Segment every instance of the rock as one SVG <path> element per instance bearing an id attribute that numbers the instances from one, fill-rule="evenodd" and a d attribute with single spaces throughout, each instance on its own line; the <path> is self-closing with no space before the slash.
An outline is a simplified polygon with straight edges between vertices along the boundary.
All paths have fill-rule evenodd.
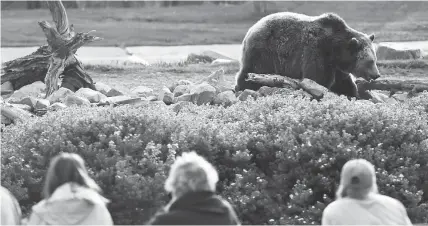
<path id="1" fill-rule="evenodd" d="M 64 98 L 63 103 L 67 106 L 75 105 L 79 106 L 84 105 L 84 106 L 88 106 L 90 105 L 90 101 L 84 97 L 78 96 L 73 93 L 68 95 Z"/>
<path id="2" fill-rule="evenodd" d="M 325 87 L 321 85 L 320 85 L 314 81 L 309 79 L 303 79 L 303 81 L 299 84 L 302 89 L 312 95 L 313 97 L 317 99 L 321 99 L 324 95 L 324 94 L 329 92 L 329 90 Z"/>
<path id="3" fill-rule="evenodd" d="M 140 97 L 147 97 L 153 94 L 153 89 L 145 86 L 139 86 L 131 90 L 131 93 L 135 94 Z"/>
<path id="4" fill-rule="evenodd" d="M 109 97 L 107 98 L 109 103 L 114 104 L 120 105 L 129 104 L 135 104 L 143 102 L 144 101 L 140 98 L 139 97 L 135 98 L 123 95 L 121 96 Z"/>
<path id="5" fill-rule="evenodd" d="M 65 98 L 69 95 L 74 95 L 74 92 L 66 88 L 62 87 L 60 87 L 60 88 L 51 94 L 51 95 L 46 99 L 50 101 L 50 103 L 63 102 Z"/>
<path id="6" fill-rule="evenodd" d="M 387 98 L 385 101 L 385 103 L 390 104 L 397 104 L 398 102 L 396 99 L 392 98 Z"/>
<path id="7" fill-rule="evenodd" d="M 13 123 L 13 120 L 3 115 L 1 115 L 1 124 L 9 125 Z"/>
<path id="8" fill-rule="evenodd" d="M 98 91 L 93 90 L 89 88 L 81 88 L 77 91 L 76 91 L 75 95 L 82 97 L 89 100 L 92 103 L 98 103 L 103 100 L 107 100 L 107 96 Z"/>
<path id="9" fill-rule="evenodd" d="M 178 82 L 174 82 L 173 84 L 168 87 L 172 93 L 173 91 L 174 93 L 175 88 L 180 85 L 193 85 L 194 83 L 188 80 L 179 80 Z"/>
<path id="10" fill-rule="evenodd" d="M 279 90 L 279 88 L 275 87 L 262 86 L 258 91 L 258 92 L 260 95 L 261 96 L 270 96 L 274 94 L 275 92 Z"/>
<path id="11" fill-rule="evenodd" d="M 257 99 L 260 95 L 259 93 L 253 90 L 245 89 L 245 90 L 241 92 L 241 93 L 238 97 L 239 100 L 242 101 L 246 101 L 249 96 L 251 96 L 255 99 Z"/>
<path id="12" fill-rule="evenodd" d="M 26 105 L 30 107 L 30 109 L 34 109 L 35 105 L 36 105 L 37 99 L 35 97 L 29 96 L 24 96 L 26 97 L 19 98 L 11 97 L 8 101 L 8 103 L 15 104 L 17 104 Z M 22 92 L 18 91 L 19 95 L 24 93 L 22 93 Z"/>
<path id="13" fill-rule="evenodd" d="M 212 65 L 226 65 L 236 63 L 238 62 L 236 60 L 222 59 L 217 59 L 211 62 Z"/>
<path id="14" fill-rule="evenodd" d="M 43 82 L 39 81 L 37 81 L 30 84 L 22 87 L 18 90 L 27 95 L 28 96 L 38 97 L 42 96 L 40 94 L 45 92 L 46 90 L 46 86 Z"/>
<path id="15" fill-rule="evenodd" d="M 226 107 L 227 107 L 237 102 L 238 100 L 238 99 L 233 92 L 234 91 L 225 91 L 221 93 L 220 93 L 215 97 L 213 102 L 218 105 L 222 105 Z"/>
<path id="16" fill-rule="evenodd" d="M 111 97 L 124 95 L 123 93 L 111 87 L 106 84 L 98 82 L 95 85 L 96 90 L 108 97 Z"/>
<path id="17" fill-rule="evenodd" d="M 12 105 L 7 106 L 2 104 L 1 109 L 2 120 L 5 120 L 5 123 L 11 121 L 11 122 L 24 121 L 28 119 L 33 115 L 25 110 L 16 107 L 10 106 Z"/>
<path id="18" fill-rule="evenodd" d="M 158 100 L 162 100 L 164 103 L 168 105 L 174 103 L 174 95 L 170 90 L 168 87 L 164 86 L 160 92 L 158 98 Z"/>
<path id="19" fill-rule="evenodd" d="M 65 104 L 57 102 L 58 103 L 55 103 L 49 106 L 48 109 L 49 110 L 57 111 L 58 110 L 63 109 L 68 107 L 65 105 Z"/>
<path id="20" fill-rule="evenodd" d="M 200 105 L 211 103 L 216 95 L 216 88 L 209 84 L 204 82 L 205 83 L 198 84 L 190 87 L 190 93 L 196 95 L 194 102 L 195 104 Z"/>
<path id="21" fill-rule="evenodd" d="M 37 99 L 36 103 L 34 107 L 35 110 L 38 111 L 36 110 L 47 109 L 50 105 L 50 104 L 49 100 L 45 99 Z"/>
<path id="22" fill-rule="evenodd" d="M 173 111 L 178 114 L 183 108 L 187 106 L 192 105 L 192 103 L 183 101 L 179 102 L 173 105 Z"/>
<path id="23" fill-rule="evenodd" d="M 182 95 L 185 94 L 189 93 L 190 91 L 189 85 L 177 85 L 179 86 L 175 87 L 174 92 L 173 90 L 174 97 L 177 97 Z"/>
<path id="24" fill-rule="evenodd" d="M 31 112 L 33 108 L 34 107 L 31 107 L 25 104 L 11 104 L 12 107 L 19 108 L 28 112 Z"/>
<path id="25" fill-rule="evenodd" d="M 403 102 L 407 100 L 408 100 L 408 93 L 402 92 L 397 93 L 399 92 L 395 93 L 396 94 L 392 95 L 392 99 L 393 98 L 399 101 Z"/>
<path id="26" fill-rule="evenodd" d="M 7 81 L 2 84 L 1 85 L 1 95 L 10 94 L 8 93 L 13 93 L 14 91 L 13 84 L 9 81 Z"/>
<path id="27" fill-rule="evenodd" d="M 378 60 L 396 60 L 417 59 L 421 59 L 422 57 L 422 50 L 420 49 L 411 49 L 403 47 L 395 46 L 385 43 L 379 43 L 376 49 L 376 55 Z"/>
<path id="28" fill-rule="evenodd" d="M 176 101 L 179 102 L 181 101 L 182 103 L 182 101 L 187 102 L 194 102 L 195 104 L 196 100 L 197 94 L 192 94 L 188 93 L 190 94 L 184 94 L 176 98 Z"/>

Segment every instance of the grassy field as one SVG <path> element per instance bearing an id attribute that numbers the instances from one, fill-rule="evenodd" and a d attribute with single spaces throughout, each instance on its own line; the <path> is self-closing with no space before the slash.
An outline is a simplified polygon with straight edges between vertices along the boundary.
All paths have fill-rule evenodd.
<path id="1" fill-rule="evenodd" d="M 130 90 L 138 86 L 146 86 L 152 88 L 157 92 L 161 90 L 164 85 L 167 86 L 173 82 L 183 79 L 195 82 L 207 76 L 216 70 L 223 68 L 225 72 L 225 80 L 233 87 L 235 80 L 235 75 L 240 67 L 238 63 L 225 66 L 219 66 L 207 64 L 160 64 L 147 67 L 131 66 L 121 67 L 103 66 L 85 66 L 86 70 L 91 74 L 95 82 L 100 82 L 111 85 L 112 87 L 129 94 Z M 382 75 L 382 79 L 400 79 L 423 80 L 428 82 L 428 61 L 385 61 L 379 63 L 379 69 Z"/>
<path id="2" fill-rule="evenodd" d="M 90 45 L 109 46 L 124 43 L 129 46 L 140 45 L 158 45 L 213 44 L 240 43 L 249 27 L 264 15 L 253 15 L 253 7 L 252 3 L 228 6 L 206 3 L 199 6 L 183 6 L 167 8 L 154 7 L 138 8 L 105 8 L 99 9 L 89 8 L 84 10 L 80 9 L 67 9 L 68 16 L 71 23 L 75 25 L 76 32 L 98 30 L 95 34 L 105 39 Z M 375 1 L 365 2 L 358 1 L 354 2 L 305 2 L 296 1 L 292 2 L 268 2 L 268 13 L 283 11 L 289 11 L 303 13 L 310 15 L 318 15 L 325 12 L 335 12 L 344 18 L 350 26 L 367 33 L 375 33 L 378 41 L 398 41 L 427 40 L 428 34 L 428 2 L 424 1 L 416 2 Z M 37 46 L 45 43 L 45 37 L 36 21 L 51 20 L 48 9 L 38 10 L 1 10 L 1 46 L 5 47 L 18 46 Z"/>

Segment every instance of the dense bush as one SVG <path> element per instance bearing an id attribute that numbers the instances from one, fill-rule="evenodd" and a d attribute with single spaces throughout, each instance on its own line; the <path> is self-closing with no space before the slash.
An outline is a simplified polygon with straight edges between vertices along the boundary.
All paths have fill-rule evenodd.
<path id="1" fill-rule="evenodd" d="M 428 197 L 422 191 L 428 192 L 428 152 L 424 143 L 428 138 L 428 94 L 426 93 L 403 104 L 373 104 L 367 101 L 348 101 L 345 97 L 327 96 L 324 101 L 319 102 L 283 94 L 238 103 L 228 108 L 209 106 L 185 106 L 178 115 L 168 106 L 155 105 L 68 109 L 57 113 L 52 113 L 28 123 L 6 128 L 2 136 L 2 184 L 16 195 L 26 213 L 35 202 L 39 201 L 43 180 L 50 158 L 61 151 L 76 152 L 84 157 L 90 170 L 90 174 L 101 186 L 106 197 L 113 200 L 109 207 L 116 224 L 142 224 L 169 200 L 163 189 L 163 183 L 167 175 L 168 168 L 177 153 L 194 150 L 204 156 L 216 166 L 220 173 L 219 193 L 234 205 L 244 224 L 319 224 L 323 208 L 332 201 L 339 181 L 339 170 L 348 159 L 359 157 L 367 159 L 376 165 L 380 192 L 399 199 L 406 205 L 412 223 L 428 223 Z"/>

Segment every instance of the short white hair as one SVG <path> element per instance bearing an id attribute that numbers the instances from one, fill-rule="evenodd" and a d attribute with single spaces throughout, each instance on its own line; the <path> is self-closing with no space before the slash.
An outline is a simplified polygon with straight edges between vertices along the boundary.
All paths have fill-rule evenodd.
<path id="1" fill-rule="evenodd" d="M 194 152 L 184 152 L 181 156 L 177 157 L 175 161 L 170 168 L 169 175 L 165 183 L 165 190 L 174 194 L 180 193 L 182 194 L 191 191 L 216 191 L 216 183 L 218 182 L 219 178 L 218 174 L 215 168 L 205 159 Z"/>

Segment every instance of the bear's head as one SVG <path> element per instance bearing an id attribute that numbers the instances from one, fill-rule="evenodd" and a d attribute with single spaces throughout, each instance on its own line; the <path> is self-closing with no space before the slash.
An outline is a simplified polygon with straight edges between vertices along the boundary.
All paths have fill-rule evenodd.
<path id="1" fill-rule="evenodd" d="M 374 38 L 374 34 L 369 35 L 361 34 L 357 35 L 359 36 L 352 37 L 345 41 L 338 55 L 340 57 L 338 66 L 340 70 L 353 74 L 356 78 L 360 77 L 368 81 L 378 79 L 380 75 L 378 68 L 376 64 L 377 59 L 373 43 Z"/>

